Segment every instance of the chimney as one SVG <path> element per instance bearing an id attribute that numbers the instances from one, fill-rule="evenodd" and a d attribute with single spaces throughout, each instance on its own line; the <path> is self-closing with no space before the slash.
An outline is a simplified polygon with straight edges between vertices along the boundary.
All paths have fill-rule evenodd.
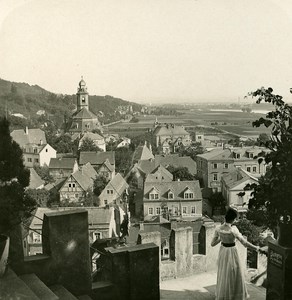
<path id="1" fill-rule="evenodd" d="M 40 145 L 43 145 L 43 141 L 44 140 L 40 139 Z"/>
<path id="2" fill-rule="evenodd" d="M 28 127 L 26 126 L 25 130 L 25 134 L 28 135 Z"/>

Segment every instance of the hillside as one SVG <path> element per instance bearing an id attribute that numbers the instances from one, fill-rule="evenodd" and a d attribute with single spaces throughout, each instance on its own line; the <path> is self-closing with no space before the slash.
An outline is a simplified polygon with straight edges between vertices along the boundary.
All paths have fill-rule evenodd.
<path id="1" fill-rule="evenodd" d="M 38 126 L 45 119 L 36 113 L 40 111 L 45 111 L 47 117 L 51 121 L 59 128 L 62 126 L 64 119 L 69 117 L 76 106 L 76 95 L 57 95 L 46 90 L 37 85 L 30 85 L 26 83 L 18 83 L 0 79 L 0 115 L 8 114 L 11 122 L 12 128 L 19 128 L 27 125 L 32 126 Z M 101 111 L 103 115 L 102 122 L 107 123 L 122 118 L 122 116 L 116 112 L 119 106 L 123 106 L 132 105 L 134 111 L 140 111 L 142 106 L 141 105 L 110 96 L 89 96 L 90 110 L 97 114 Z M 22 114 L 24 118 L 15 117 L 13 114 Z"/>

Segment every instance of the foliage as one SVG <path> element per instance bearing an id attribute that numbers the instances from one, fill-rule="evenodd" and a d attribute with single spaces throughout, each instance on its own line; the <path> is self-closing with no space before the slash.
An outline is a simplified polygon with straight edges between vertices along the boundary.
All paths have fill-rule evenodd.
<path id="1" fill-rule="evenodd" d="M 173 175 L 173 179 L 175 180 L 188 181 L 194 180 L 197 178 L 189 172 L 187 167 L 176 167 L 172 165 L 169 165 L 167 168 L 168 171 Z"/>
<path id="2" fill-rule="evenodd" d="M 132 117 L 130 121 L 130 123 L 138 123 L 139 121 L 140 120 L 136 117 Z"/>
<path id="3" fill-rule="evenodd" d="M 38 206 L 43 207 L 47 207 L 47 203 L 49 202 L 50 198 L 50 192 L 45 189 L 28 189 L 25 191 L 25 195 L 31 202 L 35 202 Z"/>
<path id="4" fill-rule="evenodd" d="M 72 153 L 74 148 L 74 144 L 71 139 L 71 136 L 68 134 L 63 134 L 65 135 L 55 136 L 53 137 L 50 144 L 57 152 L 58 153 Z"/>
<path id="5" fill-rule="evenodd" d="M 129 170 L 131 166 L 131 161 L 133 153 L 133 152 L 130 148 L 126 147 L 120 147 L 115 150 L 115 163 L 116 171 L 122 174 L 126 174 Z"/>
<path id="6" fill-rule="evenodd" d="M 45 185 L 46 184 L 50 183 L 54 181 L 53 177 L 50 175 L 49 171 L 49 167 L 47 165 L 41 166 L 35 165 L 34 168 L 36 172 L 41 178 L 41 179 L 45 181 Z"/>
<path id="7" fill-rule="evenodd" d="M 87 137 L 85 137 L 82 141 L 82 143 L 79 149 L 80 152 L 89 151 L 89 152 L 92 151 L 92 152 L 103 151 L 103 150 L 98 147 L 94 142 L 93 140 Z"/>
<path id="8" fill-rule="evenodd" d="M 20 223 L 23 217 L 26 217 L 35 207 L 36 203 L 31 199 L 24 196 L 25 189 L 29 184 L 30 173 L 28 169 L 25 168 L 23 164 L 22 151 L 17 143 L 12 140 L 9 131 L 9 123 L 7 119 L 3 118 L 0 121 L 0 134 L 1 138 L 0 149 L 0 231 L 5 231 L 10 229 L 15 225 Z"/>
<path id="9" fill-rule="evenodd" d="M 258 245 L 260 241 L 260 235 L 261 229 L 253 224 L 251 221 L 245 218 L 240 218 L 242 219 L 237 220 L 236 225 L 241 233 L 242 235 L 246 236 L 248 241 L 256 245 Z"/>
<path id="10" fill-rule="evenodd" d="M 197 142 L 193 142 L 189 147 L 181 147 L 179 151 L 180 156 L 189 156 L 195 161 L 198 154 L 200 154 L 204 153 L 204 149 L 201 144 L 202 143 Z"/>
<path id="11" fill-rule="evenodd" d="M 223 196 L 221 192 L 215 192 L 217 193 L 213 193 L 209 198 L 210 203 L 213 208 L 216 207 L 225 208 L 225 207 L 227 203 Z"/>
<path id="12" fill-rule="evenodd" d="M 106 186 L 108 182 L 108 179 L 101 175 L 98 175 L 95 179 L 93 185 L 93 191 L 94 195 L 99 196 Z"/>
<path id="13" fill-rule="evenodd" d="M 290 223 L 292 216 L 292 191 L 291 193 L 292 178 L 292 107 L 285 103 L 282 96 L 273 94 L 273 88 L 262 88 L 251 93 L 251 96 L 257 98 L 257 103 L 265 102 L 273 104 L 274 110 L 267 113 L 265 118 L 261 118 L 253 122 L 253 126 L 258 127 L 263 125 L 271 128 L 271 136 L 265 145 L 271 152 L 266 155 L 265 162 L 270 165 L 265 175 L 259 179 L 259 185 L 253 185 L 254 192 L 252 193 L 252 197 L 249 202 L 249 207 L 263 210 L 267 215 L 268 225 L 272 229 L 276 226 L 277 222 Z"/>

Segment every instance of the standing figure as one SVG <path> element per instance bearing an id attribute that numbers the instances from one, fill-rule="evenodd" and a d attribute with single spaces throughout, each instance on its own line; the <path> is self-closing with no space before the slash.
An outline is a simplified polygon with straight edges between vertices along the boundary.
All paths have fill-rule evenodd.
<path id="1" fill-rule="evenodd" d="M 237 217 L 237 211 L 232 208 L 229 208 L 225 216 L 225 222 L 216 228 L 211 244 L 212 248 L 221 242 L 218 259 L 218 267 L 216 291 L 216 300 L 244 300 L 249 298 L 249 297 L 245 283 L 244 275 L 240 257 L 234 241 L 238 240 L 245 246 L 257 251 L 259 251 L 259 247 L 252 244 L 245 239 L 233 223 Z"/>

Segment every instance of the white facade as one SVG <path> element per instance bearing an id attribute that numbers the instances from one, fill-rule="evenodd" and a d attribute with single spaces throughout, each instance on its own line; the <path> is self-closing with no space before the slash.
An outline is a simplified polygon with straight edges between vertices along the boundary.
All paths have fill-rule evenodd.
<path id="1" fill-rule="evenodd" d="M 57 152 L 56 151 L 53 147 L 48 144 L 46 144 L 44 148 L 40 151 L 39 156 L 39 160 L 40 166 L 44 166 L 46 164 L 48 167 L 49 165 L 51 157 L 52 158 L 56 158 L 57 156 L 56 157 Z"/>

